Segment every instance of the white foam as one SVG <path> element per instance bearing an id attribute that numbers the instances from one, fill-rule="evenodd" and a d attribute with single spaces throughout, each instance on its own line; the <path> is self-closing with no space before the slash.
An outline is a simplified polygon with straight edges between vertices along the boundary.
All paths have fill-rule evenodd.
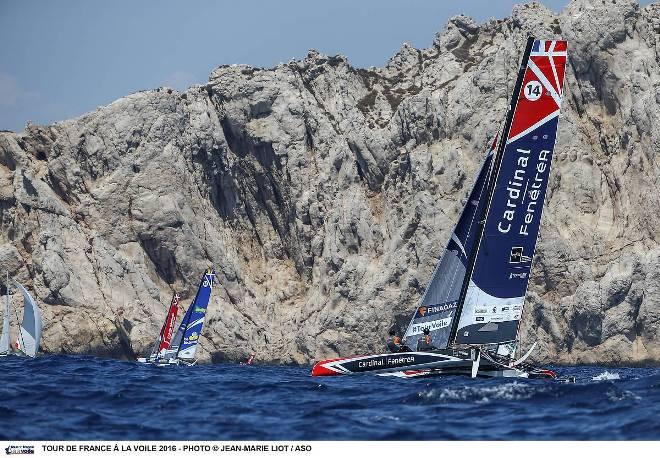
<path id="1" fill-rule="evenodd" d="M 615 380 L 619 380 L 620 378 L 619 374 L 615 372 L 611 373 L 607 371 L 604 372 L 591 378 L 594 381 Z"/>
<path id="2" fill-rule="evenodd" d="M 384 415 L 386 416 L 377 416 L 373 417 L 373 420 L 376 421 L 400 421 L 400 418 L 396 416 Z"/>
<path id="3" fill-rule="evenodd" d="M 427 392 L 419 392 L 418 397 L 438 401 L 473 401 L 477 403 L 487 403 L 493 400 L 522 400 L 531 398 L 535 394 L 544 390 L 537 386 L 533 386 L 517 382 L 513 382 L 500 385 L 487 387 L 473 387 L 434 389 Z"/>

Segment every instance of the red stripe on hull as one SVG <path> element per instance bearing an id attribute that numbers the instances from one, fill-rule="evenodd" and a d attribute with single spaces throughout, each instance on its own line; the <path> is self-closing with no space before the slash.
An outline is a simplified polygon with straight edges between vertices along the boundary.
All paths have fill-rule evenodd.
<path id="1" fill-rule="evenodd" d="M 313 366 L 311 374 L 313 376 L 330 376 L 343 375 L 343 373 L 339 371 L 331 369 L 325 366 L 326 364 L 331 363 L 338 361 L 345 360 L 349 360 L 363 356 L 364 355 L 361 355 L 348 358 L 337 358 L 324 360 L 320 361 Z"/>
<path id="2" fill-rule="evenodd" d="M 327 361 L 323 361 L 315 364 L 312 369 L 311 376 L 332 376 L 341 375 L 341 373 L 334 370 L 329 369 L 322 364 L 335 360 L 329 360 Z"/>

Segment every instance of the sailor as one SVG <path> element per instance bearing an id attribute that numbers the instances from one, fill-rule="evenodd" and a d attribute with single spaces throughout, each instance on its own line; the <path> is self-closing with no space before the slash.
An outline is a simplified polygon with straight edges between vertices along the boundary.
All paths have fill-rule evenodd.
<path id="1" fill-rule="evenodd" d="M 402 344 L 401 338 L 397 336 L 396 332 L 393 327 L 389 332 L 389 336 L 387 340 L 387 347 L 389 351 L 394 353 L 404 351 L 404 347 Z"/>
<path id="2" fill-rule="evenodd" d="M 245 362 L 241 362 L 240 365 L 252 365 L 255 355 L 254 351 L 253 353 L 251 353 Z"/>
<path id="3" fill-rule="evenodd" d="M 436 348 L 431 345 L 432 340 L 431 342 L 430 331 L 428 327 L 423 329 L 423 335 L 418 340 L 417 346 L 417 350 L 420 351 L 435 350 Z"/>

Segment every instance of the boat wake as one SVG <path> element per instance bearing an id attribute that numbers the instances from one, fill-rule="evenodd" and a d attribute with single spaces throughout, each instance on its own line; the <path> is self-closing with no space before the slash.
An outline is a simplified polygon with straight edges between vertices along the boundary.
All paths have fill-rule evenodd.
<path id="1" fill-rule="evenodd" d="M 620 379 L 620 375 L 616 372 L 612 373 L 608 372 L 610 371 L 606 371 L 593 377 L 592 378 L 593 381 L 614 380 L 618 380 Z"/>
<path id="2" fill-rule="evenodd" d="M 418 393 L 418 397 L 423 400 L 427 401 L 443 403 L 460 402 L 474 402 L 478 404 L 486 403 L 497 400 L 505 400 L 509 401 L 518 400 L 527 400 L 546 391 L 549 388 L 539 385 L 533 385 L 532 384 L 517 382 L 498 384 L 491 386 L 481 387 L 461 386 L 450 388 L 432 389 L 428 391 Z"/>

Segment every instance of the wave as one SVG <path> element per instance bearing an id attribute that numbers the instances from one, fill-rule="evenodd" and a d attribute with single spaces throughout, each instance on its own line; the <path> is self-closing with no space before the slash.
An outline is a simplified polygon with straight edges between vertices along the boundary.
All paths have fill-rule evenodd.
<path id="1" fill-rule="evenodd" d="M 480 387 L 463 386 L 451 388 L 432 389 L 428 391 L 419 392 L 418 397 L 425 400 L 444 402 L 453 402 L 457 401 L 464 402 L 470 401 L 478 403 L 487 403 L 496 400 L 526 400 L 546 391 L 547 389 L 539 386 L 515 381 L 515 382 L 500 384 L 492 386 Z"/>
<path id="2" fill-rule="evenodd" d="M 628 368 L 568 367 L 556 368 L 562 375 L 575 376 L 578 383 L 560 383 L 551 380 L 505 379 L 472 379 L 460 376 L 408 380 L 370 376 L 311 378 L 308 368 L 269 366 L 242 367 L 231 363 L 190 367 L 156 368 L 135 363 L 80 356 L 50 356 L 28 361 L 18 358 L 0 358 L 0 374 L 8 374 L 0 384 L 0 440 L 4 431 L 11 431 L 13 439 L 36 440 L 297 440 L 393 439 L 397 440 L 608 439 L 660 439 L 660 422 L 656 406 L 660 404 L 660 369 Z M 180 435 L 172 424 L 195 425 Z"/>

